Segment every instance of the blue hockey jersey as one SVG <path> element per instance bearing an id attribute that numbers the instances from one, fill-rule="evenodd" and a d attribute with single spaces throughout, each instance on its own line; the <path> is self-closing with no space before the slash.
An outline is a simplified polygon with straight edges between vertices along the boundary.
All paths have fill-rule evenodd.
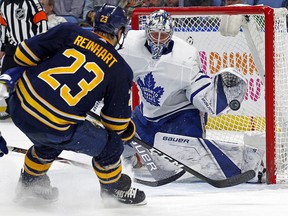
<path id="1" fill-rule="evenodd" d="M 63 23 L 51 29 L 46 33 L 38 35 L 19 44 L 15 56 L 15 61 L 22 66 L 27 67 L 17 84 L 15 93 L 23 110 L 23 115 L 27 115 L 31 120 L 31 124 L 35 124 L 44 130 L 67 131 L 76 124 L 81 121 L 85 120 L 86 113 L 92 108 L 96 101 L 104 99 L 104 106 L 101 113 L 102 120 L 105 126 L 115 131 L 121 131 L 125 129 L 130 121 L 131 111 L 130 94 L 133 78 L 133 74 L 131 69 L 111 44 L 94 33 L 83 29 L 76 25 L 69 23 Z"/>

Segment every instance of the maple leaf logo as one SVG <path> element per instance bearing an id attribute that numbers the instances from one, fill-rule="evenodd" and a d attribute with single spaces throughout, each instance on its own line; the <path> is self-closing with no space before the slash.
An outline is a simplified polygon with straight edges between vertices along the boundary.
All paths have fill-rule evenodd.
<path id="1" fill-rule="evenodd" d="M 164 88 L 160 86 L 155 87 L 155 83 L 154 78 L 152 72 L 149 72 L 144 78 L 144 82 L 139 78 L 137 81 L 137 83 L 142 93 L 144 99 L 149 103 L 155 106 L 160 106 L 159 98 L 162 96 L 164 92 Z"/>

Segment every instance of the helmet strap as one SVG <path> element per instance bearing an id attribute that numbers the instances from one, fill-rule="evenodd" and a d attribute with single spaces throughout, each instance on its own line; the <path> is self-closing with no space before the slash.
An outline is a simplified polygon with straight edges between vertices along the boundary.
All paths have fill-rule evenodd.
<path id="1" fill-rule="evenodd" d="M 121 50 L 123 48 L 124 42 L 125 39 L 127 34 L 126 34 L 125 30 L 122 29 L 122 36 L 119 40 L 118 34 L 116 35 L 118 47 L 117 50 Z"/>

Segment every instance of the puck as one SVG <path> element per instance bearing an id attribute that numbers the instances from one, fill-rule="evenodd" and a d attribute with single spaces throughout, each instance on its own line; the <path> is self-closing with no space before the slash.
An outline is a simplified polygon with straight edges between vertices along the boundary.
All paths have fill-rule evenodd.
<path id="1" fill-rule="evenodd" d="M 240 102 L 237 100 L 232 100 L 229 104 L 229 108 L 230 106 L 231 110 L 235 111 L 240 109 Z"/>

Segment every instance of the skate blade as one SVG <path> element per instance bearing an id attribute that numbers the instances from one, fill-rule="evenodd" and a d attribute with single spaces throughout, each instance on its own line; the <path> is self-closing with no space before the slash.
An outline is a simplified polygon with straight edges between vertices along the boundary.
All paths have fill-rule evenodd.
<path id="1" fill-rule="evenodd" d="M 128 207 L 143 206 L 147 204 L 147 200 L 146 199 L 139 203 L 132 204 L 131 202 L 131 204 L 127 203 L 127 204 L 120 201 L 114 198 L 110 197 L 104 197 L 106 198 L 102 198 L 102 202 L 105 208 L 113 208 L 126 207 L 124 208 Z"/>
<path id="2" fill-rule="evenodd" d="M 31 191 L 27 190 L 22 190 L 24 191 L 16 191 L 16 194 L 13 200 L 16 203 L 22 203 L 31 202 L 36 203 L 34 202 L 41 203 L 50 203 L 58 201 L 58 198 L 59 194 L 58 190 L 53 191 L 56 193 L 53 195 L 54 196 L 49 198 L 44 196 L 40 194 L 36 194 Z"/>

